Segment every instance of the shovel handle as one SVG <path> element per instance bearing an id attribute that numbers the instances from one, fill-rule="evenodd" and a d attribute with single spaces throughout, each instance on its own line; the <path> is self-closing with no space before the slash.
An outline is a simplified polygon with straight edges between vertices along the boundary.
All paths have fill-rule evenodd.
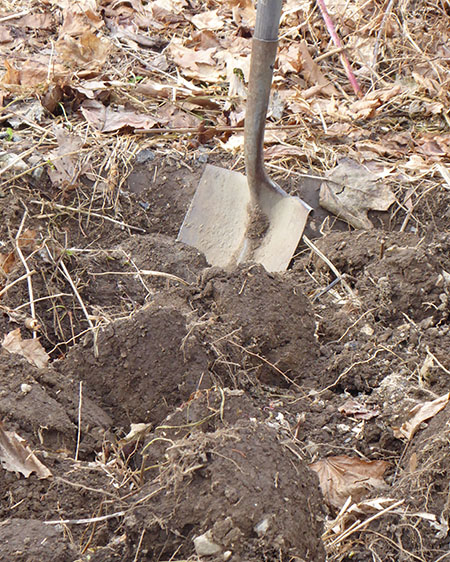
<path id="1" fill-rule="evenodd" d="M 263 186 L 271 188 L 278 192 L 284 193 L 274 181 L 269 178 L 264 168 L 263 152 L 264 132 L 273 74 L 273 70 L 277 52 L 279 23 L 281 15 L 282 0 L 258 0 L 254 35 L 252 42 L 252 48 L 248 89 L 248 95 L 245 120 L 244 145 L 246 171 L 252 204 L 257 205 L 259 196 Z"/>
<path id="2" fill-rule="evenodd" d="M 258 0 L 257 5 L 257 12 L 253 38 L 265 41 L 278 41 L 278 37 L 279 23 L 281 15 L 282 5 L 283 0 Z"/>

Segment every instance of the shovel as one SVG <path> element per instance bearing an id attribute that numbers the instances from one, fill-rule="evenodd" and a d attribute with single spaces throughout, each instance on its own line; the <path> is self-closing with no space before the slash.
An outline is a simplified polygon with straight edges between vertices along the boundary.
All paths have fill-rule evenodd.
<path id="1" fill-rule="evenodd" d="M 286 270 L 301 238 L 311 208 L 299 198 L 290 196 L 268 176 L 264 168 L 263 152 L 264 132 L 278 42 L 278 31 L 281 14 L 282 0 L 258 0 L 255 28 L 252 47 L 244 136 L 244 145 L 246 176 L 237 172 L 210 165 L 206 167 L 178 235 L 178 240 L 197 248 L 204 253 L 209 264 L 227 269 L 236 267 L 240 263 L 251 261 L 262 264 L 267 271 L 273 272 Z"/>

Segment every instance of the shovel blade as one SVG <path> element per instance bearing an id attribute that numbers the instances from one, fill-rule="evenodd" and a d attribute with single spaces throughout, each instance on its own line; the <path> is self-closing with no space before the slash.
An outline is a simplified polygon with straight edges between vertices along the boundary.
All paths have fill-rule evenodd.
<path id="1" fill-rule="evenodd" d="M 177 238 L 177 239 L 200 250 L 205 256 L 209 264 L 225 268 L 232 268 L 243 261 L 253 261 L 261 264 L 269 271 L 273 272 L 286 270 L 303 233 L 309 212 L 311 208 L 298 198 L 275 192 L 269 189 L 264 189 L 259 202 L 261 208 L 269 220 L 269 228 L 257 245 L 249 243 L 246 236 L 249 215 L 248 210 L 250 195 L 246 177 L 242 174 L 207 164 Z"/>

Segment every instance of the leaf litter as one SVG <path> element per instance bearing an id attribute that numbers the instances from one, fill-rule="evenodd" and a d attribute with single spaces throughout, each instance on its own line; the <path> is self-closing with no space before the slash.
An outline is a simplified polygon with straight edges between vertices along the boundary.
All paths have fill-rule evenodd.
<path id="1" fill-rule="evenodd" d="M 272 175 L 294 193 L 308 199 L 304 175 L 323 179 L 322 185 L 338 186 L 330 212 L 372 233 L 334 231 L 335 217 L 328 212 L 313 218 L 323 238 L 316 246 L 328 262 L 303 247 L 286 279 L 296 280 L 291 293 L 321 294 L 314 304 L 315 320 L 308 328 L 320 342 L 320 351 L 308 340 L 309 353 L 319 362 L 312 368 L 294 360 L 288 337 L 274 345 L 272 335 L 241 335 L 242 326 L 214 319 L 214 310 L 224 314 L 231 301 L 222 291 L 228 281 L 207 279 L 185 311 L 191 325 L 179 342 L 185 354 L 195 338 L 205 334 L 214 376 L 227 385 L 256 391 L 269 422 L 279 428 L 281 441 L 296 458 L 315 463 L 328 475 L 324 492 L 342 514 L 329 512 L 324 539 L 330 561 L 375 555 L 386 561 L 411 556 L 420 560 L 436 560 L 445 553 L 447 466 L 445 408 L 448 335 L 448 181 L 447 50 L 448 10 L 441 1 L 424 5 L 356 1 L 325 3 L 343 47 L 335 49 L 316 3 L 285 1 L 264 158 Z M 125 319 L 154 297 L 186 306 L 177 278 L 194 283 L 205 265 L 193 252 L 177 262 L 164 235 L 174 238 L 192 193 L 182 194 L 203 158 L 242 171 L 242 132 L 254 7 L 249 0 L 198 3 L 175 0 L 110 4 L 87 1 L 32 7 L 9 2 L 2 8 L 0 34 L 4 56 L 0 85 L 2 149 L 0 194 L 2 205 L 0 306 L 4 316 L 1 333 L 14 341 L 14 347 L 43 372 L 33 374 L 48 395 L 47 415 L 56 415 L 62 406 L 66 417 L 54 442 L 36 420 L 28 423 L 20 405 L 29 395 L 21 393 L 13 411 L 0 401 L 1 412 L 25 430 L 29 442 L 43 442 L 53 456 L 68 448 L 73 458 L 78 434 L 82 463 L 96 460 L 98 471 L 69 467 L 62 473 L 66 494 L 84 484 L 90 512 L 81 505 L 63 519 L 88 521 L 99 507 L 98 489 L 118 507 L 104 517 L 120 520 L 123 504 L 116 491 L 130 486 L 136 491 L 146 478 L 147 468 L 138 462 L 143 436 L 155 426 L 172 424 L 157 415 L 158 404 L 146 415 L 138 392 L 117 424 L 120 433 L 112 439 L 107 413 L 113 410 L 95 386 L 78 387 L 55 374 L 48 362 L 60 359 L 87 334 Z M 13 239 L 26 203 L 34 243 L 22 253 L 32 275 L 27 277 Z M 194 532 L 199 536 L 209 533 L 215 546 L 244 527 L 220 520 Z M 145 536 L 158 526 L 129 531 L 126 559 L 138 559 L 140 548 L 151 548 Z M 348 390 L 368 407 L 346 404 L 344 424 L 329 419 L 323 400 L 336 412 Z M 178 465 L 170 467 L 183 482 L 183 470 L 203 471 L 185 443 Z M 35 300 L 41 329 L 39 338 L 19 338 L 29 319 L 28 309 Z M 20 385 L 21 362 L 10 368 L 16 353 L 2 358 L 13 397 Z M 344 50 L 363 96 L 358 100 L 341 59 Z M 117 369 L 121 374 L 132 356 L 125 336 Z M 124 243 L 134 231 L 150 237 L 137 249 Z M 251 271 L 236 290 L 238 294 L 262 275 Z M 136 168 L 134 159 L 145 151 L 148 171 Z M 270 533 L 271 518 L 262 517 L 254 526 Z M 148 449 L 158 464 L 159 433 Z M 395 473 L 384 478 L 380 462 L 393 463 Z M 415 523 L 416 536 L 400 525 L 405 518 Z M 335 466 L 336 447 L 351 451 Z M 121 398 L 126 403 L 137 382 L 135 378 Z M 186 557 L 193 553 L 192 535 L 185 541 Z M 79 361 L 96 375 L 88 354 Z M 181 425 L 191 423 L 196 399 Z M 172 550 L 154 557 L 175 557 L 179 543 Z M 25 500 L 15 512 L 26 519 Z M 319 212 L 317 187 L 310 199 Z M 376 476 L 368 476 L 368 466 L 380 468 Z M 144 272 L 163 270 L 149 280 Z M 80 536 L 81 551 L 91 545 Z M 300 399 L 299 387 L 312 393 Z M 161 188 L 170 181 L 180 189 Z M 201 305 L 196 317 L 191 304 Z M 106 274 L 87 277 L 86 271 Z M 129 194 L 133 180 L 137 195 Z M 100 478 L 105 473 L 115 486 Z M 428 506 L 420 502 L 429 493 Z M 266 545 L 278 544 L 272 536 Z"/>

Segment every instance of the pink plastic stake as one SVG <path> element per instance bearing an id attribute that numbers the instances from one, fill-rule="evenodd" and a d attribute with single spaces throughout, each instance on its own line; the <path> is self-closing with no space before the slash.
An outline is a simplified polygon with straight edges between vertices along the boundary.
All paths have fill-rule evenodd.
<path id="1" fill-rule="evenodd" d="M 341 41 L 337 34 L 332 20 L 327 10 L 324 0 L 317 0 L 321 13 L 331 37 L 335 45 L 339 48 L 343 48 Z M 348 59 L 344 51 L 340 55 L 344 67 L 350 83 L 356 95 L 360 98 L 364 97 L 363 96 L 361 89 L 352 70 Z"/>

